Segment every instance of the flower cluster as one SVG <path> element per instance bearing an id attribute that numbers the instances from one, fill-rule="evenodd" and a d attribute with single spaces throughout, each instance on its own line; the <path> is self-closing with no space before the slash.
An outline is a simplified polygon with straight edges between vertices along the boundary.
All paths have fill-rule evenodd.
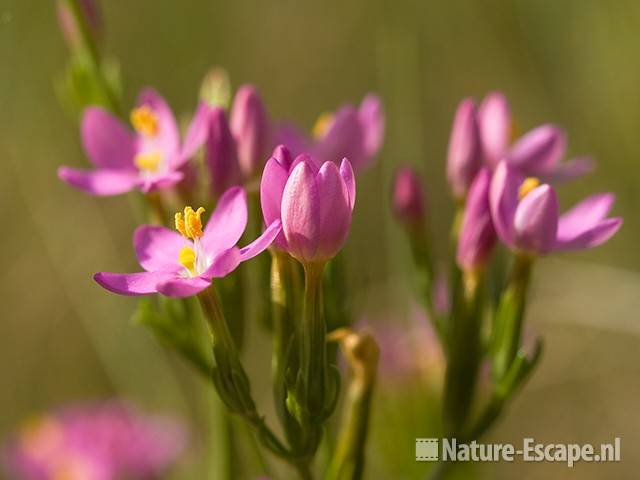
<path id="1" fill-rule="evenodd" d="M 319 117 L 310 134 L 289 122 L 274 121 L 255 85 L 240 85 L 233 99 L 226 74 L 218 68 L 207 76 L 188 126 L 181 132 L 169 104 L 152 88 L 143 89 L 128 116 L 100 68 L 91 70 L 100 101 L 85 104 L 79 133 L 93 169 L 60 168 L 58 175 L 64 182 L 88 194 L 105 196 L 141 191 L 152 223 L 136 228 L 132 241 L 141 271 L 133 273 L 98 272 L 93 278 L 99 285 L 116 294 L 136 296 L 162 295 L 140 303 L 138 317 L 166 344 L 194 365 L 215 387 L 225 407 L 250 425 L 263 447 L 295 468 L 302 478 L 312 478 L 313 462 L 340 396 L 341 374 L 335 348 L 327 348 L 327 341 L 338 342 L 350 368 L 341 424 L 326 465 L 327 478 L 362 477 L 367 427 L 379 358 L 383 359 L 382 379 L 419 381 L 423 375 L 431 375 L 430 390 L 441 390 L 443 436 L 476 439 L 497 420 L 506 404 L 537 364 L 542 340 L 534 339 L 533 348 L 525 348 L 522 334 L 532 268 L 537 258 L 555 252 L 583 250 L 601 245 L 617 232 L 623 220 L 608 216 L 615 198 L 610 193 L 592 195 L 561 215 L 555 188 L 592 170 L 594 161 L 584 157 L 566 161 L 567 136 L 557 125 L 543 124 L 517 138 L 509 105 L 503 93 L 492 92 L 478 105 L 468 97 L 457 107 L 449 140 L 446 174 L 456 210 L 450 236 L 455 251 L 445 280 L 431 239 L 426 194 L 417 172 L 409 167 L 398 168 L 392 182 L 391 209 L 408 236 L 414 262 L 416 294 L 426 315 L 406 324 L 419 347 L 389 325 L 373 329 L 383 337 L 381 350 L 372 334 L 355 330 L 345 271 L 349 264 L 341 253 L 349 235 L 356 204 L 356 177 L 371 167 L 383 144 L 385 121 L 381 99 L 368 93 L 358 105 L 346 104 Z M 11 456 L 13 468 L 55 468 L 55 478 L 137 478 L 141 462 L 149 477 L 157 474 L 179 448 L 159 434 L 153 456 L 148 455 L 144 426 L 111 418 L 112 412 L 95 414 L 98 424 L 119 425 L 115 432 L 80 428 L 71 414 L 45 421 L 19 438 Z M 253 394 L 241 353 L 247 304 L 251 304 L 273 340 L 271 365 L 273 397 L 280 435 L 269 427 Z M 72 50 L 96 57 L 88 9 L 61 10 L 61 19 Z M 210 334 L 205 355 L 195 323 L 204 317 Z M 486 370 L 487 399 L 478 399 L 475 383 Z M 501 243 L 510 260 L 489 268 Z M 192 309 L 188 297 L 196 297 L 202 316 Z M 87 16 L 83 25 L 73 24 L 82 15 Z M 112 450 L 102 444 L 122 443 Z M 388 382 L 384 385 L 400 386 L 406 382 Z M 135 430 L 121 433 L 122 424 Z M 499 267 L 508 262 L 510 273 Z"/>
<path id="2" fill-rule="evenodd" d="M 553 253 L 589 249 L 603 244 L 619 230 L 623 219 L 608 216 L 614 202 L 614 195 L 610 193 L 594 194 L 561 215 L 556 190 L 561 183 L 581 176 L 593 170 L 594 162 L 586 156 L 563 162 L 567 143 L 565 133 L 555 125 L 547 124 L 537 127 L 515 140 L 510 108 L 503 93 L 492 92 L 478 106 L 469 98 L 463 100 L 456 111 L 450 136 L 447 163 L 447 180 L 458 210 L 450 234 L 455 246 L 455 262 L 449 284 L 450 309 L 436 308 L 438 294 L 431 281 L 435 274 L 431 259 L 433 253 L 427 240 L 424 194 L 417 173 L 408 167 L 398 170 L 393 184 L 392 204 L 395 215 L 408 233 L 418 274 L 420 292 L 446 354 L 446 369 L 443 390 L 443 421 L 446 435 L 477 439 L 497 419 L 506 403 L 534 368 L 540 356 L 541 340 L 536 337 L 533 348 L 525 348 L 523 336 L 526 303 L 532 267 L 538 257 Z M 488 365 L 491 373 L 488 401 L 478 416 L 473 416 L 478 373 Z M 510 271 L 508 276 L 500 264 L 489 270 L 498 243 L 511 252 Z M 492 287 L 498 290 L 497 299 L 484 293 L 489 274 Z"/>
<path id="3" fill-rule="evenodd" d="M 116 480 L 124 478 L 135 480 L 158 478 L 172 467 L 186 446 L 186 431 L 172 419 L 144 414 L 127 404 L 117 401 L 68 407 L 62 411 L 30 420 L 9 443 L 4 452 L 4 463 L 8 474 L 13 478 L 33 480 L 57 479 L 80 480 Z"/>

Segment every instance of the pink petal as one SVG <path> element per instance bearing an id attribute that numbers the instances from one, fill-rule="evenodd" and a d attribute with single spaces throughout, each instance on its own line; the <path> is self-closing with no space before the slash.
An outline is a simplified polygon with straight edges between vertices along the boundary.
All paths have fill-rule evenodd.
<path id="1" fill-rule="evenodd" d="M 506 161 L 502 161 L 498 165 L 492 177 L 489 194 L 490 204 L 493 224 L 499 237 L 503 243 L 510 247 L 514 245 L 513 225 L 515 213 L 518 204 L 519 188 L 523 180 L 522 176 L 509 166 Z"/>
<path id="2" fill-rule="evenodd" d="M 466 98 L 460 102 L 456 111 L 450 135 L 447 156 L 447 178 L 454 196 L 458 199 L 464 198 L 469 187 L 482 165 L 482 155 L 476 107 L 472 99 Z"/>
<path id="3" fill-rule="evenodd" d="M 615 196 L 611 193 L 599 193 L 591 196 L 583 200 L 561 216 L 559 221 L 558 234 L 558 238 L 572 238 L 592 228 L 607 216 L 615 200 Z"/>
<path id="4" fill-rule="evenodd" d="M 214 108 L 210 113 L 208 134 L 206 141 L 206 154 L 205 159 L 209 172 L 212 195 L 217 198 L 225 192 L 230 187 L 241 183 L 242 177 L 238 160 L 236 142 L 232 135 L 224 110 L 220 108 Z"/>
<path id="5" fill-rule="evenodd" d="M 381 100 L 376 94 L 368 94 L 361 102 L 358 113 L 362 127 L 364 138 L 364 154 L 367 158 L 367 163 L 370 163 L 371 158 L 378 154 L 381 148 L 383 142 L 385 126 L 385 119 Z"/>
<path id="6" fill-rule="evenodd" d="M 181 171 L 170 171 L 172 170 L 145 178 L 142 181 L 141 190 L 145 193 L 152 191 L 165 189 L 170 187 L 181 181 L 185 178 L 185 173 Z"/>
<path id="7" fill-rule="evenodd" d="M 456 257 L 459 266 L 463 269 L 474 269 L 485 265 L 488 258 L 492 251 L 496 241 L 496 235 L 491 218 L 491 214 L 489 206 L 489 189 L 491 178 L 489 167 L 484 167 L 476 176 L 470 187 L 466 201 L 463 219 L 461 225 Z"/>
<path id="8" fill-rule="evenodd" d="M 158 283 L 157 288 L 158 292 L 166 296 L 176 298 L 183 298 L 193 296 L 206 289 L 211 285 L 211 281 L 200 277 L 180 277 L 174 276 L 173 278 Z"/>
<path id="9" fill-rule="evenodd" d="M 179 253 L 183 247 L 192 245 L 191 243 L 175 231 L 161 226 L 144 225 L 137 228 L 134 234 L 133 240 L 134 246 L 139 263 L 146 271 L 161 271 L 176 272 L 184 269 L 178 262 Z"/>
<path id="10" fill-rule="evenodd" d="M 511 130 L 512 122 L 510 108 L 507 100 L 504 94 L 500 92 L 492 92 L 485 97 L 478 110 L 478 117 L 480 134 L 483 152 L 488 165 L 493 168 L 497 165 L 507 151 L 511 137 Z"/>
<path id="11" fill-rule="evenodd" d="M 573 251 L 591 248 L 601 245 L 607 241 L 618 231 L 622 224 L 623 220 L 619 217 L 604 219 L 594 226 L 582 232 L 578 235 L 572 238 L 558 238 L 556 246 L 556 250 L 563 251 Z"/>
<path id="12" fill-rule="evenodd" d="M 268 225 L 279 219 L 280 221 L 281 211 L 282 196 L 288 177 L 288 171 L 274 158 L 270 158 L 266 165 L 261 179 L 260 190 L 260 198 L 264 221 Z M 283 234 L 279 234 L 277 243 L 279 247 L 284 248 L 286 241 Z"/>
<path id="13" fill-rule="evenodd" d="M 159 130 L 157 136 L 149 141 L 156 147 L 150 148 L 159 150 L 170 157 L 172 169 L 177 167 L 180 161 L 179 149 L 180 147 L 180 139 L 179 132 L 173 112 L 163 97 L 158 92 L 151 88 L 144 88 L 138 97 L 137 106 L 147 105 L 155 112 L 158 117 L 158 124 Z M 147 150 L 147 146 L 141 149 Z"/>
<path id="14" fill-rule="evenodd" d="M 282 224 L 290 253 L 295 257 L 301 260 L 312 260 L 317 252 L 320 232 L 320 197 L 313 170 L 308 162 L 301 162 L 293 170 L 287 182 L 283 193 L 282 208 Z"/>
<path id="15" fill-rule="evenodd" d="M 291 173 L 299 163 L 306 163 L 311 169 L 315 177 L 319 171 L 320 165 L 316 159 L 306 152 L 297 156 L 293 161 L 289 169 L 289 173 Z"/>
<path id="16" fill-rule="evenodd" d="M 542 181 L 549 183 L 559 183 L 569 181 L 580 177 L 592 172 L 595 168 L 595 161 L 589 157 L 582 157 L 560 163 L 539 176 Z"/>
<path id="17" fill-rule="evenodd" d="M 294 125 L 286 123 L 287 124 L 281 124 L 276 127 L 274 134 L 274 144 L 286 146 L 294 157 L 302 153 L 310 150 L 313 142 L 311 140 L 304 132 Z"/>
<path id="18" fill-rule="evenodd" d="M 356 194 L 356 188 L 355 175 L 350 162 L 347 158 L 344 158 L 341 163 L 340 168 L 340 173 L 347 188 L 348 193 L 349 197 L 349 202 L 352 212 L 355 206 Z"/>
<path id="19" fill-rule="evenodd" d="M 240 251 L 237 247 L 233 247 L 222 251 L 216 255 L 208 269 L 202 274 L 200 276 L 205 279 L 218 278 L 224 277 L 236 269 L 242 260 Z"/>
<path id="20" fill-rule="evenodd" d="M 272 223 L 271 223 L 259 237 L 248 245 L 240 249 L 241 261 L 246 261 L 256 256 L 268 248 L 279 234 L 282 228 L 280 220 L 276 220 Z"/>
<path id="21" fill-rule="evenodd" d="M 210 218 L 205 228 L 201 242 L 206 252 L 210 255 L 214 255 L 221 251 L 235 246 L 245 230 L 247 222 L 247 202 L 246 193 L 244 189 L 240 187 L 232 187 L 225 192 L 220 198 L 215 209 Z"/>
<path id="22" fill-rule="evenodd" d="M 155 293 L 158 291 L 157 285 L 161 282 L 165 282 L 177 277 L 175 273 L 167 272 L 142 272 L 121 274 L 105 272 L 100 272 L 94 275 L 94 280 L 104 288 L 116 294 L 134 296 L 145 295 Z"/>
<path id="23" fill-rule="evenodd" d="M 91 171 L 82 170 L 66 167 L 60 167 L 58 170 L 58 177 L 65 182 L 74 187 L 94 195 L 103 196 L 108 196 L 121 194 L 129 191 L 140 185 L 141 181 L 137 172 L 132 170 L 99 169 Z"/>
<path id="24" fill-rule="evenodd" d="M 366 161 L 364 146 L 364 134 L 357 110 L 352 106 L 348 105 L 341 108 L 337 111 L 333 122 L 327 133 L 316 145 L 313 151 L 313 156 L 323 163 L 327 161 L 338 162 L 345 157 L 349 158 L 355 170 L 359 170 L 365 167 Z"/>
<path id="25" fill-rule="evenodd" d="M 135 136 L 123 123 L 110 113 L 99 107 L 89 107 L 84 112 L 81 124 L 81 136 L 85 152 L 95 166 L 101 168 L 133 168 L 133 160 L 136 150 Z"/>
<path id="26" fill-rule="evenodd" d="M 209 121 L 209 117 L 211 109 L 205 102 L 201 102 L 197 109 L 191 122 L 187 130 L 181 151 L 179 163 L 184 163 L 194 156 L 198 150 L 205 142 L 208 130 Z"/>
<path id="27" fill-rule="evenodd" d="M 323 260 L 331 258 L 342 248 L 347 237 L 351 223 L 351 208 L 348 190 L 336 164 L 332 162 L 325 162 L 316 178 L 317 187 L 320 200 L 319 204 L 320 210 L 320 221 L 319 228 L 320 242 L 316 257 Z"/>
<path id="28" fill-rule="evenodd" d="M 534 189 L 522 199 L 516 210 L 514 219 L 515 241 L 518 248 L 525 251 L 540 254 L 550 253 L 554 248 L 556 243 L 558 224 L 558 201 L 554 190 L 549 185 L 545 184 Z"/>
<path id="29" fill-rule="evenodd" d="M 526 176 L 536 176 L 541 175 L 556 165 L 564 155 L 566 148 L 566 134 L 559 128 L 550 124 L 545 124 L 534 129 L 523 136 L 512 148 L 508 155 L 508 160 L 509 164 L 523 171 Z"/>

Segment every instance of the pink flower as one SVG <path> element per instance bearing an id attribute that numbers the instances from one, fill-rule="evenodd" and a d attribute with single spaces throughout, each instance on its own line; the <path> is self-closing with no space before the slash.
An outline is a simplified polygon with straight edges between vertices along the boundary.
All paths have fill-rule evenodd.
<path id="1" fill-rule="evenodd" d="M 394 179 L 392 197 L 392 207 L 394 214 L 399 221 L 409 225 L 414 225 L 424 220 L 425 214 L 425 197 L 420 179 L 418 175 L 412 167 L 401 167 L 396 172 Z"/>
<path id="2" fill-rule="evenodd" d="M 210 177 L 210 190 L 213 197 L 217 198 L 230 187 L 241 184 L 242 176 L 238 159 L 236 141 L 231 132 L 225 112 L 222 108 L 209 106 L 206 102 L 202 102 L 197 111 L 185 137 L 185 150 L 196 152 L 204 143 L 205 147 L 205 161 Z"/>
<path id="3" fill-rule="evenodd" d="M 261 171 L 271 145 L 271 133 L 269 119 L 263 102 L 255 87 L 251 85 L 242 85 L 237 92 L 231 109 L 230 122 L 231 132 L 236 141 L 239 165 L 245 178 L 250 180 Z"/>
<path id="4" fill-rule="evenodd" d="M 479 135 L 476 107 L 472 99 L 468 98 L 462 101 L 457 108 L 449 141 L 447 161 L 447 177 L 453 194 L 456 199 L 463 199 L 466 195 L 469 187 L 482 165 L 481 147 Z"/>
<path id="5" fill-rule="evenodd" d="M 276 244 L 302 262 L 321 262 L 332 258 L 342 247 L 349 231 L 355 199 L 355 178 L 349 160 L 343 159 L 339 169 L 334 162 L 324 162 L 319 168 L 311 156 L 304 154 L 293 160 L 286 147 L 278 146 L 265 167 L 261 182 L 261 203 L 266 224 L 282 219 L 282 234 L 276 240 Z"/>
<path id="6" fill-rule="evenodd" d="M 594 165 L 590 158 L 582 157 L 561 163 L 566 151 L 566 134 L 557 126 L 550 124 L 545 124 L 533 129 L 510 146 L 513 128 L 510 108 L 506 97 L 500 92 L 492 92 L 485 97 L 478 111 L 478 122 L 485 165 L 494 169 L 501 160 L 505 160 L 513 167 L 517 168 L 524 176 L 535 176 L 551 182 L 557 182 L 569 180 L 583 175 L 590 172 Z"/>
<path id="7" fill-rule="evenodd" d="M 496 241 L 496 234 L 493 226 L 489 202 L 489 188 L 491 180 L 491 172 L 485 166 L 476 176 L 469 190 L 462 222 L 457 249 L 457 262 L 461 269 L 469 271 L 484 267 L 492 251 Z"/>
<path id="8" fill-rule="evenodd" d="M 172 466 L 184 449 L 186 441 L 186 433 L 181 425 L 169 418 L 145 415 L 128 405 L 119 401 L 111 401 L 100 404 L 69 407 L 55 414 L 43 417 L 28 422 L 8 445 L 4 456 L 7 469 L 12 478 L 27 480 L 42 480 L 62 478 L 73 480 L 115 480 L 123 478 L 138 479 L 158 478 Z"/>
<path id="9" fill-rule="evenodd" d="M 81 126 L 81 133 L 84 150 L 96 169 L 90 170 L 81 170 L 62 166 L 58 171 L 58 176 L 67 183 L 79 189 L 94 195 L 105 196 L 121 194 L 137 188 L 146 193 L 155 190 L 169 187 L 182 180 L 184 175 L 180 170 L 194 152 L 187 149 L 181 149 L 179 133 L 173 113 L 163 98 L 152 89 L 146 89 L 141 92 L 135 108 L 131 113 L 131 122 L 134 128 L 134 132 L 110 113 L 98 107 L 90 107 L 85 111 Z"/>
<path id="10" fill-rule="evenodd" d="M 367 94 L 358 108 L 348 104 L 342 106 L 334 113 L 329 113 L 321 115 L 314 128 L 314 139 L 310 138 L 296 127 L 288 124 L 283 125 L 276 131 L 276 142 L 285 145 L 292 150 L 293 155 L 298 155 L 304 152 L 311 152 L 312 156 L 320 162 L 331 161 L 337 163 L 346 157 L 350 160 L 356 172 L 362 171 L 369 167 L 381 149 L 384 136 L 385 120 L 381 101 L 375 94 Z"/>
<path id="11" fill-rule="evenodd" d="M 239 187 L 233 187 L 223 194 L 205 228 L 202 228 L 201 216 L 205 209 L 200 208 L 195 212 L 190 206 L 184 209 L 184 215 L 176 213 L 176 227 L 179 233 L 164 227 L 146 225 L 138 228 L 134 234 L 134 247 L 143 272 L 123 274 L 100 272 L 94 276 L 95 281 L 108 290 L 121 295 L 143 295 L 158 293 L 172 297 L 185 297 L 195 295 L 209 286 L 213 278 L 223 277 L 230 273 L 242 262 L 252 258 L 268 248 L 281 229 L 280 221 L 273 221 L 259 238 L 240 250 L 236 245 L 247 225 L 247 203 L 245 191 Z"/>
<path id="12" fill-rule="evenodd" d="M 607 193 L 593 195 L 584 200 L 563 215 L 559 215 L 558 199 L 554 190 L 549 184 L 542 184 L 535 178 L 526 178 L 516 169 L 503 160 L 497 167 L 491 182 L 489 197 L 493 223 L 499 237 L 510 249 L 530 254 L 546 254 L 556 251 L 570 251 L 586 249 L 601 245 L 613 236 L 621 226 L 623 220 L 618 217 L 606 218 L 614 202 L 614 194 Z"/>

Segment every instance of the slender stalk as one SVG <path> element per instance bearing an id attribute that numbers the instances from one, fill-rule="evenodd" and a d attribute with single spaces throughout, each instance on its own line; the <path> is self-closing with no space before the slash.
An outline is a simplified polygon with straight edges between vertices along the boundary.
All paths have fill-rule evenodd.
<path id="1" fill-rule="evenodd" d="M 234 458 L 233 431 L 228 412 L 223 402 L 216 396 L 212 402 L 212 416 L 211 427 L 213 431 L 211 446 L 214 450 L 212 466 L 211 471 L 214 478 L 222 480 L 232 480 L 237 478 L 238 473 L 234 467 L 236 463 Z"/>
<path id="2" fill-rule="evenodd" d="M 492 338 L 493 362 L 493 373 L 495 378 L 500 379 L 504 377 L 513 361 L 520 345 L 524 315 L 526 304 L 526 297 L 530 281 L 533 259 L 527 256 L 519 254 L 515 256 L 508 286 L 501 297 L 494 321 Z"/>
<path id="3" fill-rule="evenodd" d="M 70 13 L 77 27 L 79 38 L 78 51 L 74 52 L 79 60 L 83 62 L 91 71 L 103 95 L 107 107 L 113 112 L 119 115 L 121 114 L 121 108 L 118 100 L 115 96 L 102 72 L 100 54 L 92 36 L 88 25 L 84 16 L 81 8 L 77 0 L 61 0 Z"/>
<path id="4" fill-rule="evenodd" d="M 305 389 L 305 405 L 311 417 L 323 414 L 325 402 L 325 391 L 327 379 L 326 350 L 326 326 L 323 312 L 322 289 L 322 276 L 324 267 L 324 263 L 308 263 L 304 265 L 305 279 L 305 286 L 303 316 L 300 338 L 300 360 Z"/>
<path id="5" fill-rule="evenodd" d="M 271 312 L 273 331 L 272 375 L 274 401 L 277 413 L 290 445 L 297 445 L 300 441 L 300 426 L 288 410 L 286 405 L 287 391 L 287 371 L 299 371 L 298 359 L 294 341 L 296 337 L 296 321 L 299 317 L 300 308 L 298 300 L 300 288 L 296 263 L 288 254 L 277 249 L 272 249 L 271 256 Z"/>
<path id="6" fill-rule="evenodd" d="M 475 271 L 463 273 L 460 295 L 455 299 L 452 313 L 448 355 L 445 376 L 443 407 L 444 430 L 446 435 L 450 437 L 459 437 L 463 431 L 472 406 L 477 374 L 481 358 L 481 341 L 480 336 L 482 313 L 482 273 Z"/>

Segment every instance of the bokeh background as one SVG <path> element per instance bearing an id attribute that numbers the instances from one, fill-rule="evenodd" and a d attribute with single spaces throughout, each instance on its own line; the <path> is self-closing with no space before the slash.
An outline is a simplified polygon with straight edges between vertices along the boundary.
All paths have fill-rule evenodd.
<path id="1" fill-rule="evenodd" d="M 456 103 L 464 96 L 480 97 L 493 88 L 506 91 L 521 131 L 551 120 L 568 130 L 570 155 L 590 153 L 600 162 L 596 173 L 561 189 L 561 203 L 565 207 L 590 192 L 610 190 L 617 194 L 615 213 L 626 218 L 622 230 L 611 242 L 594 251 L 541 260 L 536 267 L 533 298 L 528 316 L 531 331 L 544 335 L 548 344 L 541 367 L 489 438 L 493 441 L 520 441 L 524 435 L 548 442 L 607 442 L 622 437 L 621 464 L 582 464 L 570 469 L 560 464 L 486 464 L 476 472 L 490 478 L 634 478 L 640 465 L 639 359 L 640 343 L 640 141 L 640 3 L 634 0 L 402 1 L 367 0 L 308 2 L 289 0 L 184 1 L 138 0 L 134 2 L 104 2 L 105 52 L 121 61 L 127 102 L 132 102 L 140 86 L 153 85 L 167 97 L 176 112 L 189 113 L 196 105 L 199 82 L 209 67 L 218 64 L 227 68 L 234 86 L 247 82 L 257 84 L 274 119 L 291 119 L 310 129 L 317 115 L 375 90 L 383 98 L 388 119 L 385 146 L 376 166 L 360 178 L 356 216 L 348 245 L 350 289 L 358 315 L 393 320 L 408 310 L 410 261 L 407 245 L 388 208 L 390 178 L 397 164 L 416 165 L 428 186 L 429 207 L 437 252 L 446 252 L 446 235 L 453 209 L 444 179 L 444 163 L 449 131 Z M 170 412 L 187 420 L 198 438 L 207 438 L 216 423 L 210 417 L 211 391 L 174 356 L 164 351 L 144 328 L 130 324 L 135 301 L 108 294 L 90 280 L 96 270 L 126 271 L 136 268 L 130 239 L 135 223 L 130 198 L 93 199 L 58 182 L 55 169 L 62 164 L 85 165 L 76 123 L 59 105 L 52 82 L 65 66 L 67 51 L 57 26 L 54 3 L 41 0 L 0 0 L 0 435 L 4 436 L 32 413 L 80 399 L 125 396 L 152 410 Z M 175 478 L 206 478 L 207 450 L 201 447 L 188 456 Z M 253 325 L 250 362 L 255 373 L 268 363 L 268 337 Z M 370 478 L 391 478 L 383 463 L 385 442 L 372 443 Z M 406 465 L 414 464 L 413 441 L 420 428 L 397 441 L 406 447 Z M 268 385 L 256 381 L 256 394 L 268 396 Z M 380 432 L 381 417 L 374 418 L 373 433 Z"/>

